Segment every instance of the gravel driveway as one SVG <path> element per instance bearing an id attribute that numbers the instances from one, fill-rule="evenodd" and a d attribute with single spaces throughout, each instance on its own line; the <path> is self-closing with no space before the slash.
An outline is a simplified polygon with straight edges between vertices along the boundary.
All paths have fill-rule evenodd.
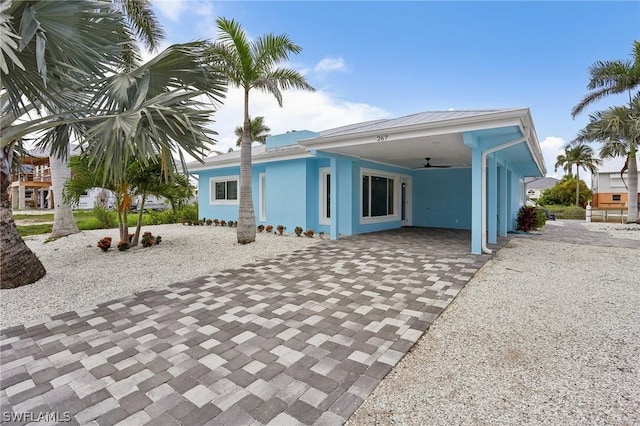
<path id="1" fill-rule="evenodd" d="M 521 424 L 611 424 L 640 425 L 640 226 L 589 225 L 590 233 L 582 223 L 560 222 L 547 225 L 541 236 L 515 238 L 482 267 L 460 294 L 411 351 L 375 390 L 350 419 L 348 425 Z M 567 239 L 571 232 L 582 239 L 591 238 L 589 245 L 553 241 Z M 602 247 L 597 241 L 608 246 L 625 245 L 632 247 Z"/>

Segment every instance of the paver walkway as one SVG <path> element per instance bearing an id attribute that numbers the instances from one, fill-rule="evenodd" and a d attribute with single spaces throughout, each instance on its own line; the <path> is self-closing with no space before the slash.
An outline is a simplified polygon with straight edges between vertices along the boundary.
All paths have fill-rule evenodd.
<path id="1" fill-rule="evenodd" d="M 458 293 L 489 256 L 469 254 L 470 233 L 462 231 L 414 228 L 356 236 L 322 244 L 275 259 L 112 301 L 83 312 L 66 313 L 41 322 L 2 330 L 0 344 L 2 421 L 20 419 L 12 424 L 24 424 L 37 419 L 70 420 L 67 424 L 186 425 L 312 424 L 337 426 L 346 420 Z"/>

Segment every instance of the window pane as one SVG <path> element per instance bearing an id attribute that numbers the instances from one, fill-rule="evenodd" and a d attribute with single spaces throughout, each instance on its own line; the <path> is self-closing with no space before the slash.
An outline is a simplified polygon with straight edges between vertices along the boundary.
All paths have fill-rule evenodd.
<path id="1" fill-rule="evenodd" d="M 225 198 L 225 182 L 216 182 L 215 185 L 215 199 L 218 200 L 224 200 Z"/>
<path id="2" fill-rule="evenodd" d="M 227 200 L 236 200 L 238 199 L 237 194 L 237 181 L 228 181 L 226 182 L 227 186 Z"/>
<path id="3" fill-rule="evenodd" d="M 369 176 L 363 176 L 362 191 L 362 205 L 363 217 L 368 217 L 370 216 L 369 211 L 369 195 L 370 191 L 369 186 Z"/>
<path id="4" fill-rule="evenodd" d="M 388 179 L 383 177 L 371 176 L 371 217 L 382 216 L 387 216 L 387 201 L 388 191 L 387 187 L 388 183 Z"/>
<path id="5" fill-rule="evenodd" d="M 392 179 L 388 179 L 388 209 L 387 214 L 389 215 L 393 215 L 394 213 L 394 180 Z"/>
<path id="6" fill-rule="evenodd" d="M 325 214 L 325 218 L 330 218 L 330 203 L 331 185 L 330 174 L 326 174 L 326 184 L 325 182 L 326 187 Z"/>

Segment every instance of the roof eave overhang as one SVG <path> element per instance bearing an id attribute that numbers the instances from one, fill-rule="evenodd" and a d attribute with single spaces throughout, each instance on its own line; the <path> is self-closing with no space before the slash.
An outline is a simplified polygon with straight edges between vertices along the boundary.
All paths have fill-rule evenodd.
<path id="1" fill-rule="evenodd" d="M 287 160 L 310 157 L 312 155 L 303 148 L 293 149 L 289 151 L 278 151 L 262 153 L 255 157 L 252 157 L 252 164 L 258 164 L 280 159 Z M 227 159 L 215 161 L 207 163 L 189 163 L 194 165 L 192 168 L 188 163 L 187 167 L 190 173 L 195 172 L 226 167 L 240 166 L 240 158 L 234 158 L 232 159 Z"/>

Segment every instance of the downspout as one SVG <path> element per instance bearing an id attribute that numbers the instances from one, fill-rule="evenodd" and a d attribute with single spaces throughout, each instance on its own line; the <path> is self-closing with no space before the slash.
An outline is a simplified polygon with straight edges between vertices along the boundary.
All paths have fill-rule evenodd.
<path id="1" fill-rule="evenodd" d="M 481 236 L 481 244 L 482 252 L 489 254 L 493 251 L 487 247 L 487 222 L 486 224 L 487 214 L 486 208 L 487 202 L 487 190 L 486 186 L 487 174 L 486 170 L 487 156 L 492 153 L 524 142 L 529 138 L 529 129 L 525 128 L 523 137 L 514 140 L 483 151 L 481 158 Z"/>

